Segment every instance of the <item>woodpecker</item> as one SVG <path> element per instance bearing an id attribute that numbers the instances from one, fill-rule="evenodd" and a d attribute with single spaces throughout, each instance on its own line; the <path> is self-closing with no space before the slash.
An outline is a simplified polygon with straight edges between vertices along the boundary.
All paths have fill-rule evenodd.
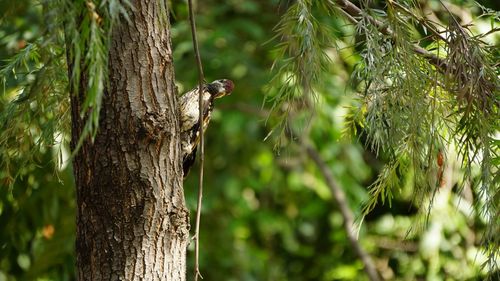
<path id="1" fill-rule="evenodd" d="M 198 86 L 180 97 L 180 113 L 181 145 L 181 149 L 183 161 L 183 166 L 184 178 L 186 178 L 190 168 L 194 163 L 197 147 L 200 140 L 199 133 L 199 93 Z M 234 88 L 234 84 L 231 80 L 225 79 L 220 79 L 203 85 L 202 93 L 204 109 L 203 110 L 203 132 L 205 132 L 208 126 L 214 106 L 214 100 L 225 96 L 231 94 Z"/>

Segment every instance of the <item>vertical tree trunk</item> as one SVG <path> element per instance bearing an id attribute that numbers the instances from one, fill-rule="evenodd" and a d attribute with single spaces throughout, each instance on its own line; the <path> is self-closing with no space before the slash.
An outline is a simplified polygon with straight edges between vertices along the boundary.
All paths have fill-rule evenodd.
<path id="1" fill-rule="evenodd" d="M 124 20 L 114 28 L 109 56 L 109 68 L 110 82 L 103 99 L 98 133 L 93 144 L 87 140 L 73 161 L 77 190 L 77 238 L 76 245 L 78 280 L 185 280 L 186 249 L 189 238 L 189 228 L 188 213 L 183 196 L 179 136 L 179 126 L 170 37 L 170 27 L 161 10 L 157 0 L 135 0 L 130 23 Z M 77 143 L 84 124 L 79 117 L 83 98 L 72 95 L 72 109 L 73 125 L 72 142 Z M 82 78 L 82 89 L 86 81 L 92 74 Z"/>

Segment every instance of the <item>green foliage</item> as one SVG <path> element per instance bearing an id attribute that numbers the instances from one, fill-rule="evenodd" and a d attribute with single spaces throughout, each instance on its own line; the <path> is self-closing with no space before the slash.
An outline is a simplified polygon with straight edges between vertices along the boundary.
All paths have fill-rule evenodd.
<path id="1" fill-rule="evenodd" d="M 399 12 L 405 7 L 388 5 L 386 14 L 382 12 L 366 13 L 368 17 L 382 19 L 393 33 L 381 35 L 368 18 L 359 21 L 358 32 L 365 37 L 362 42 L 365 48 L 356 76 L 364 82 L 364 99 L 367 109 L 365 115 L 364 127 L 373 150 L 388 153 L 390 161 L 386 170 L 372 186 L 372 196 L 364 211 L 369 213 L 379 199 L 390 198 L 393 189 L 399 185 L 400 177 L 395 175 L 396 170 L 403 174 L 412 169 L 416 205 L 427 197 L 433 197 L 440 182 L 439 172 L 443 163 L 439 163 L 448 150 L 456 148 L 465 173 L 461 185 L 472 184 L 478 194 L 484 194 L 487 216 L 498 214 L 498 202 L 494 195 L 498 189 L 492 178 L 499 171 L 492 158 L 498 158 L 500 151 L 494 139 L 499 130 L 500 81 L 496 72 L 493 48 L 480 40 L 482 35 L 474 36 L 468 28 L 460 26 L 452 14 L 447 38 L 435 35 L 434 49 L 438 57 L 445 57 L 443 68 L 437 68 L 424 57 L 414 52 L 412 41 L 421 35 L 415 33 L 415 26 L 424 21 L 414 22 L 413 15 Z M 492 258 L 490 266 L 496 267 L 496 250 L 487 250 Z M 498 238 L 487 234 L 488 243 L 498 244 Z M 498 232 L 498 225 L 492 222 L 488 233 Z M 472 171 L 479 163 L 481 171 L 478 177 Z M 428 20 L 424 26 L 431 27 L 435 25 Z"/>
<path id="2" fill-rule="evenodd" d="M 0 152 L 2 159 L 0 166 L 6 173 L 7 178 L 16 177 L 10 173 L 9 163 L 14 157 L 26 163 L 32 162 L 32 155 L 57 143 L 57 139 L 67 145 L 70 124 L 69 115 L 69 93 L 84 96 L 80 117 L 86 120 L 84 129 L 76 146 L 75 151 L 86 137 L 95 135 L 97 129 L 102 96 L 107 82 L 107 56 L 112 26 L 116 23 L 120 16 L 127 20 L 126 10 L 131 8 L 129 1 L 100 1 L 96 3 L 89 1 L 52 1 L 44 0 L 33 6 L 26 5 L 24 13 L 40 17 L 46 24 L 32 37 L 37 39 L 27 43 L 32 38 L 19 38 L 18 46 L 26 45 L 16 54 L 7 59 L 0 69 L 0 76 L 4 91 L 2 97 L 2 110 L 0 116 L 0 123 L 3 127 L 0 133 L 0 142 L 4 148 Z M 16 149 L 19 141 L 30 148 L 26 150 Z M 81 78 L 88 82 L 86 87 L 80 88 Z M 2 21 L 18 19 L 5 17 Z M 66 65 L 67 58 L 70 62 L 69 71 Z M 31 137 L 20 139 L 22 135 Z M 7 5 L 10 9 L 16 7 Z M 68 80 L 68 70 L 71 76 Z M 21 124 L 19 120 L 26 121 Z"/>
<path id="3" fill-rule="evenodd" d="M 69 169 L 61 171 L 69 162 L 67 149 L 70 138 L 70 127 L 69 88 L 78 85 L 82 77 L 88 78 L 88 84 L 85 95 L 82 117 L 86 119 L 86 128 L 80 139 L 96 133 L 100 102 L 107 78 L 107 50 L 111 28 L 120 15 L 125 16 L 124 1 L 100 1 L 97 6 L 103 10 L 105 21 L 100 17 L 91 1 L 15 1 L 17 5 L 11 5 L 6 1 L 1 1 L 0 6 L 6 9 L 1 18 L 0 39 L 0 80 L 1 86 L 0 107 L 0 224 L 2 229 L 0 239 L 0 280 L 33 280 L 41 277 L 54 280 L 74 280 L 74 260 L 73 256 L 75 231 L 74 220 L 75 198 Z M 72 60 L 71 79 L 68 79 L 67 54 Z M 84 17 L 78 28 L 75 21 L 81 13 Z M 72 48 L 66 49 L 65 43 Z"/>
<path id="4" fill-rule="evenodd" d="M 498 247 L 500 245 L 498 217 L 500 210 L 498 206 L 498 175 L 499 171 L 500 147 L 498 143 L 498 133 L 500 129 L 500 81 L 497 68 L 498 56 L 481 40 L 481 36 L 473 36 L 469 30 L 460 26 L 457 22 L 453 21 L 450 28 L 452 32 L 449 39 L 447 64 L 452 67 L 447 71 L 447 82 L 450 87 L 457 95 L 455 104 L 457 120 L 454 138 L 457 144 L 459 153 L 462 159 L 462 166 L 465 170 L 463 184 L 470 182 L 474 185 L 480 187 L 479 196 L 486 199 L 480 204 L 484 207 L 483 212 L 486 217 L 490 217 L 491 223 L 484 238 L 490 258 L 488 267 L 493 268 L 497 267 Z M 473 164 L 477 162 L 481 161 L 480 176 L 475 181 L 472 177 Z"/>
<path id="5" fill-rule="evenodd" d="M 280 40 L 273 51 L 275 59 L 271 68 L 275 73 L 269 84 L 269 93 L 266 97 L 268 102 L 272 103 L 271 110 L 274 115 L 279 115 L 279 123 L 276 127 L 280 129 L 280 136 L 284 134 L 288 122 L 293 116 L 299 107 L 307 108 L 312 106 L 312 102 L 317 99 L 315 93 L 323 84 L 323 79 L 328 72 L 331 62 L 328 52 L 333 48 L 335 40 L 334 33 L 330 26 L 321 21 L 321 15 L 314 14 L 321 10 L 327 16 L 333 16 L 332 6 L 324 3 L 319 5 L 316 1 L 300 0 L 289 7 L 275 28 L 276 35 L 274 39 Z"/>
<path id="6" fill-rule="evenodd" d="M 59 20 L 60 28 L 64 33 L 67 47 L 70 77 L 71 94 L 82 95 L 84 99 L 79 117 L 86 120 L 85 124 L 75 148 L 76 151 L 88 136 L 94 137 L 97 131 L 102 98 L 108 77 L 108 51 L 110 47 L 112 28 L 118 22 L 121 16 L 124 20 L 129 20 L 127 12 L 132 7 L 129 1 L 110 0 L 88 1 L 83 0 L 73 1 L 60 0 L 61 11 L 66 17 Z M 88 85 L 80 86 L 82 78 Z"/>
<path id="7" fill-rule="evenodd" d="M 0 223 L 2 231 L 0 233 L 0 279 L 5 280 L 65 280 L 74 280 L 74 269 L 75 209 L 74 189 L 67 184 L 72 183 L 71 172 L 68 168 L 63 172 L 56 174 L 49 172 L 57 168 L 52 165 L 38 166 L 34 163 L 13 167 L 19 170 L 19 177 L 9 190 L 5 190 L 5 185 L 1 184 L 0 201 Z M 50 163 L 53 158 L 52 152 L 48 151 L 42 154 L 36 154 L 39 163 Z"/>
<path id="8" fill-rule="evenodd" d="M 390 198 L 391 191 L 383 190 L 397 188 L 400 184 L 400 174 L 406 174 L 408 169 L 413 169 L 415 187 L 416 203 L 420 204 L 425 197 L 432 193 L 438 183 L 435 175 L 438 168 L 437 159 L 439 152 L 444 148 L 448 132 L 442 129 L 449 125 L 444 117 L 451 113 L 446 107 L 446 103 L 450 103 L 450 99 L 437 85 L 441 82 L 436 80 L 439 71 L 424 58 L 414 52 L 411 35 L 413 30 L 410 19 L 392 10 L 389 5 L 387 16 L 388 27 L 396 36 L 380 34 L 370 21 L 373 15 L 366 14 L 365 18 L 359 21 L 357 32 L 365 37 L 360 43 L 364 45 L 363 60 L 357 65 L 356 78 L 362 81 L 363 98 L 366 108 L 366 113 L 357 113 L 364 115 L 364 127 L 372 150 L 378 154 L 382 152 L 388 154 L 390 161 L 386 170 L 372 186 L 372 194 L 386 194 L 385 198 Z M 380 197 L 374 195 L 364 211 L 368 213 Z"/>
<path id="9" fill-rule="evenodd" d="M 0 167 L 3 177 L 8 184 L 12 184 L 19 173 L 12 165 L 23 166 L 38 162 L 36 158 L 39 152 L 44 152 L 58 142 L 65 140 L 65 136 L 69 131 L 69 99 L 67 95 L 67 75 L 64 71 L 65 67 L 64 50 L 57 42 L 56 37 L 49 37 L 46 41 L 38 40 L 32 43 L 26 43 L 22 38 L 19 44 L 25 45 L 19 53 L 6 60 L 0 71 L 4 91 L 0 101 L 0 122 L 2 127 L 0 131 L 0 144 L 2 148 L 0 152 Z"/>
<path id="10" fill-rule="evenodd" d="M 423 206 L 429 199 L 432 203 L 439 187 L 443 186 L 443 172 L 445 159 L 456 151 L 463 170 L 463 180 L 459 184 L 459 193 L 467 183 L 472 185 L 474 192 L 487 200 L 476 200 L 477 206 L 485 206 L 485 214 L 491 219 L 486 232 L 483 250 L 490 256 L 488 269 L 497 271 L 498 239 L 490 234 L 498 232 L 497 216 L 498 212 L 497 183 L 493 182 L 499 166 L 494 164 L 500 153 L 495 137 L 499 130 L 499 81 L 496 64 L 498 56 L 495 47 L 481 40 L 485 35 L 474 35 L 469 26 L 461 26 L 454 15 L 441 3 L 449 24 L 442 25 L 419 16 L 412 3 L 402 4 L 390 1 L 384 9 L 371 9 L 372 3 L 362 2 L 363 9 L 358 12 L 342 7 L 344 13 L 350 13 L 349 21 L 356 22 L 356 42 L 361 58 L 353 74 L 354 87 L 361 92 L 361 106 L 355 105 L 348 117 L 348 128 L 356 132 L 360 126 L 368 147 L 376 154 L 388 159 L 388 163 L 370 187 L 370 197 L 363 211 L 365 215 L 374 209 L 379 201 L 391 203 L 392 198 L 406 180 L 413 185 L 413 204 Z M 301 8 L 309 1 L 297 1 L 287 12 L 278 26 L 278 34 L 287 34 L 287 25 L 298 26 L 297 17 L 314 18 L 313 12 Z M 327 72 L 325 67 L 309 64 L 314 73 L 306 72 L 299 68 L 290 68 L 289 73 L 277 73 L 273 78 L 305 76 L 313 78 Z M 308 90 L 308 83 L 293 83 L 288 91 L 281 91 L 273 95 L 274 105 L 292 101 L 289 94 Z M 308 33 L 293 30 L 294 36 L 281 36 L 282 45 L 292 50 L 295 42 L 307 42 Z M 290 61 L 301 62 L 291 53 L 282 52 L 277 60 L 286 63 Z M 428 52 L 415 43 L 427 40 Z M 432 208 L 431 204 L 421 212 L 428 216 Z M 295 115 L 304 108 L 294 107 Z M 478 174 L 472 172 L 476 166 L 481 170 Z M 493 11 L 487 11 L 490 16 L 498 16 Z M 317 43 L 324 40 L 322 36 L 318 36 Z M 445 38 L 439 33 L 446 30 Z M 489 34 L 498 31 L 493 27 Z M 301 12 L 309 13 L 305 17 Z"/>

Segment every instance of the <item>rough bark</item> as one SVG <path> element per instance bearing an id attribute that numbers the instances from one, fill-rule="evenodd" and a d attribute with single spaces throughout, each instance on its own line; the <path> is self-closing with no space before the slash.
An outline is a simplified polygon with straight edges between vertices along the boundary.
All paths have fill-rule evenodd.
<path id="1" fill-rule="evenodd" d="M 179 121 L 177 117 L 177 104 L 168 21 L 162 20 L 157 0 L 138 0 L 133 2 L 135 8 L 131 16 L 131 22 L 124 21 L 114 28 L 109 56 L 109 86 L 104 94 L 98 132 L 93 143 L 87 140 L 74 158 L 74 171 L 77 189 L 77 234 L 76 247 L 78 280 L 186 280 L 186 249 L 189 239 L 189 221 L 182 188 L 182 173 L 179 138 Z M 79 116 L 87 77 L 82 77 L 80 96 L 72 95 L 73 143 L 78 142 L 84 123 Z"/>

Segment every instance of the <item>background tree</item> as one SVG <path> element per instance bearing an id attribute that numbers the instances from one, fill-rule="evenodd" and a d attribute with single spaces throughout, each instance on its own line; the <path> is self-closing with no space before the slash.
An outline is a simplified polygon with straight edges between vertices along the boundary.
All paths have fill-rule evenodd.
<path id="1" fill-rule="evenodd" d="M 446 38 L 445 26 L 453 20 L 440 2 L 419 3 L 418 10 L 404 3 L 403 9 L 377 2 L 361 5 L 364 16 L 349 15 L 358 22 L 357 29 L 347 23 L 342 3 L 298 1 L 291 3 L 249 1 L 224 3 L 198 2 L 198 23 L 207 80 L 223 77 L 234 79 L 236 92 L 219 103 L 206 139 L 205 184 L 202 230 L 202 273 L 207 280 L 361 280 L 362 265 L 349 244 L 342 226 L 343 220 L 319 171 L 296 140 L 292 142 L 276 127 L 274 136 L 281 136 L 281 142 L 262 141 L 276 124 L 287 124 L 282 120 L 293 120 L 293 129 L 317 151 L 347 195 L 347 204 L 360 216 L 360 204 L 371 198 L 366 188 L 374 183 L 379 194 L 392 194 L 391 204 L 377 204 L 364 220 L 358 238 L 371 255 L 382 277 L 396 280 L 435 279 L 482 279 L 489 267 L 481 269 L 482 262 L 489 260 L 482 253 L 495 253 L 498 243 L 490 239 L 489 249 L 481 244 L 488 225 L 497 227 L 495 210 L 484 206 L 496 206 L 494 198 L 476 188 L 480 178 L 480 160 L 463 162 L 470 165 L 469 181 L 462 181 L 461 157 L 457 163 L 453 141 L 448 142 L 448 136 L 462 136 L 453 133 L 463 114 L 455 109 L 468 104 L 453 97 L 453 73 L 444 76 L 424 59 L 415 54 L 409 42 L 416 43 L 438 57 L 448 58 L 447 45 L 424 24 L 445 23 L 436 32 Z M 61 14 L 53 1 L 54 6 L 32 5 L 30 1 L 22 1 L 6 10 L 1 26 L 2 58 L 12 58 L 4 66 L 5 90 L 2 100 L 1 160 L 2 185 L 0 216 L 1 234 L 0 275 L 13 279 L 40 278 L 62 280 L 74 278 L 72 256 L 74 203 L 69 173 L 56 159 L 66 159 L 67 148 L 53 143 L 68 143 L 68 86 L 64 52 L 53 29 Z M 173 1 L 171 10 L 174 57 L 179 93 L 196 85 L 185 3 Z M 496 14 L 461 2 L 445 2 L 459 23 L 476 23 L 470 28 L 473 42 L 479 32 L 488 35 L 480 40 L 496 45 L 495 21 L 486 16 L 475 18 L 481 13 Z M 188 209 L 195 209 L 196 169 L 184 184 Z M 481 51 L 487 64 L 497 70 L 498 53 L 476 40 Z M 368 16 L 375 18 L 401 37 L 397 40 L 379 31 Z M 271 117 L 261 107 L 264 94 L 278 102 Z M 265 88 L 270 79 L 269 69 L 281 53 L 285 60 L 276 62 L 274 83 Z M 498 174 L 494 138 L 491 143 L 492 175 Z M 272 27 L 277 25 L 276 14 L 285 15 L 277 30 L 281 36 L 273 39 Z M 404 9 L 433 20 L 429 22 L 408 18 Z M 443 144 L 443 177 L 438 177 L 440 170 L 438 144 Z M 428 127 L 435 128 L 436 143 L 429 147 Z M 349 129 L 361 133 L 354 140 L 342 133 Z M 39 73 L 51 74 L 59 79 L 33 79 Z M 436 108 L 432 123 L 423 107 Z M 439 84 L 431 89 L 428 81 L 437 76 Z M 418 136 L 414 146 L 408 146 L 408 136 Z M 497 192 L 495 177 L 491 176 L 490 189 Z M 437 182 L 437 188 L 422 183 L 430 180 Z M 428 163 L 418 156 L 423 153 L 431 158 Z M 363 79 L 350 79 L 352 70 Z M 490 124 L 487 118 L 471 124 Z M 292 119 L 282 119 L 288 108 Z M 481 130 L 499 130 L 492 127 L 482 125 Z M 412 225 L 421 226 L 408 235 Z M 482 2 L 493 9 L 494 2 Z M 45 61 L 59 53 L 59 59 Z M 498 101 L 498 88 L 492 92 Z M 373 83 L 358 83 L 365 78 Z M 357 99 L 355 93 L 367 93 Z M 414 167 L 416 163 L 433 165 Z M 315 109 L 313 120 L 308 113 Z M 272 148 L 280 148 L 278 156 Z"/>

